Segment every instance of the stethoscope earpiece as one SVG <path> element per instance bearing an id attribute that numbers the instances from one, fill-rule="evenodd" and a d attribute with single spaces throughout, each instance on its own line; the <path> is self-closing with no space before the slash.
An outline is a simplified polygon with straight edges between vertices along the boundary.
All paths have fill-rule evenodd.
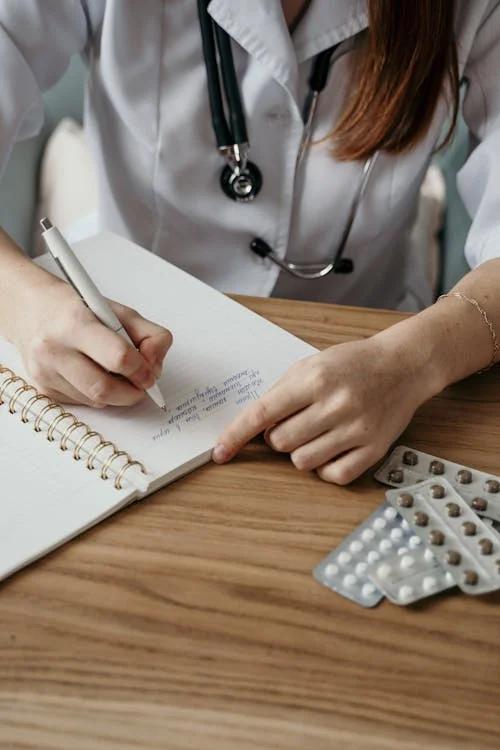
<path id="1" fill-rule="evenodd" d="M 262 258 L 269 258 L 284 270 L 289 270 L 288 264 L 280 259 L 275 254 L 270 245 L 262 238 L 256 237 L 250 242 L 250 248 L 252 252 Z M 344 257 L 340 257 L 333 266 L 330 272 L 341 274 L 348 274 L 354 272 L 354 263 L 352 259 Z M 312 278 L 309 274 L 303 272 L 298 278 Z M 322 275 L 318 275 L 314 278 L 320 278 Z M 298 266 L 296 270 L 300 270 Z"/>
<path id="2" fill-rule="evenodd" d="M 261 238 L 254 238 L 250 244 L 250 249 L 257 255 L 262 258 L 266 258 L 272 252 L 272 248 Z"/>
<path id="3" fill-rule="evenodd" d="M 352 259 L 343 257 L 336 265 L 334 269 L 334 273 L 343 274 L 348 274 L 354 272 L 354 263 Z"/>

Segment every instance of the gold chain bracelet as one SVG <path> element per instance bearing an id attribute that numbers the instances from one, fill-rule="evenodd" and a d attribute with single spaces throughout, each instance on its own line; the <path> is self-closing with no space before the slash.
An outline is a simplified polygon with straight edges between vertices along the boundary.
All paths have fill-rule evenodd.
<path id="1" fill-rule="evenodd" d="M 448 297 L 455 297 L 471 304 L 480 314 L 490 333 L 492 342 L 492 356 L 490 362 L 486 367 L 479 370 L 477 374 L 480 374 L 489 370 L 496 364 L 496 358 L 500 348 L 494 326 L 483 307 L 479 304 L 477 300 L 458 292 L 449 292 L 451 293 L 442 294 L 437 300 L 437 302 Z"/>

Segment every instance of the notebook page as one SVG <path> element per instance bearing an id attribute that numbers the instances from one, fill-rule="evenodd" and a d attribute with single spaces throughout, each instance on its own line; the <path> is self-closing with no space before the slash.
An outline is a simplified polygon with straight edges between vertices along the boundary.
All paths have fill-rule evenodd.
<path id="1" fill-rule="evenodd" d="M 41 433 L 35 433 L 32 425 L 22 423 L 18 414 L 10 414 L 5 404 L 0 409 L 0 580 L 80 533 L 134 498 L 134 490 L 116 490 L 111 482 L 100 479 L 98 474 L 87 470 L 83 462 L 74 462 L 70 452 L 61 452 L 56 443 L 49 443 Z"/>
<path id="2" fill-rule="evenodd" d="M 174 343 L 168 355 L 159 385 L 166 399 L 168 410 L 165 415 L 148 397 L 135 407 L 94 410 L 83 407 L 72 407 L 71 411 L 122 449 L 144 462 L 149 472 L 157 476 L 164 476 L 188 463 L 208 455 L 218 435 L 241 408 L 264 392 L 296 361 L 315 352 L 314 348 L 255 314 L 160 258 L 113 234 L 105 233 L 80 243 L 74 248 L 103 294 L 137 309 L 142 315 L 166 326 L 174 333 Z M 0 341 L 0 360 L 20 368 L 19 360 L 13 348 Z M 55 272 L 51 259 L 45 256 L 41 263 Z"/>

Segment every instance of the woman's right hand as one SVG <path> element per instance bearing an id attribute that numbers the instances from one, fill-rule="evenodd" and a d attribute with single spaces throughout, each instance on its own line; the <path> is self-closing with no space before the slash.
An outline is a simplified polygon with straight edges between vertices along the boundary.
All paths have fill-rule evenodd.
<path id="1" fill-rule="evenodd" d="M 145 389 L 151 386 L 160 374 L 163 360 L 172 342 L 172 336 L 168 330 L 144 318 L 134 310 L 114 302 L 109 302 L 116 315 L 120 319 L 137 349 L 101 323 L 67 283 L 30 264 L 31 268 L 23 279 L 22 287 L 17 289 L 15 300 L 15 318 L 10 320 L 8 337 L 21 353 L 30 381 L 42 392 L 54 400 L 98 407 L 109 405 L 132 405 L 143 399 Z"/>

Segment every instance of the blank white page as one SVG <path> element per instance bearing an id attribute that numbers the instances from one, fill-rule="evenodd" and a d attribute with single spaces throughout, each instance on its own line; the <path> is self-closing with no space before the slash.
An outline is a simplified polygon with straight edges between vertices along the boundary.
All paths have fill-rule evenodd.
<path id="1" fill-rule="evenodd" d="M 257 315 L 172 265 L 130 242 L 112 234 L 105 233 L 76 244 L 75 250 L 103 294 L 137 309 L 144 316 L 168 327 L 174 335 L 174 343 L 168 355 L 159 385 L 167 401 L 168 413 L 164 413 L 148 398 L 135 407 L 94 410 L 83 407 L 70 408 L 74 413 L 122 449 L 144 462 L 149 472 L 158 477 L 164 477 L 180 467 L 207 457 L 219 433 L 245 404 L 261 395 L 296 361 L 315 352 L 313 347 Z M 21 367 L 13 349 L 0 341 L 0 360 Z M 52 260 L 45 255 L 41 263 L 55 272 Z"/>
<path id="2" fill-rule="evenodd" d="M 112 481 L 103 481 L 96 471 L 88 471 L 83 461 L 75 462 L 69 452 L 60 451 L 56 442 L 49 443 L 42 433 L 35 433 L 32 424 L 21 423 L 19 413 L 12 415 L 5 404 L 0 407 L 0 580 L 26 564 L 55 548 L 97 522 L 131 500 L 135 492 L 130 490 L 116 490 Z"/>

